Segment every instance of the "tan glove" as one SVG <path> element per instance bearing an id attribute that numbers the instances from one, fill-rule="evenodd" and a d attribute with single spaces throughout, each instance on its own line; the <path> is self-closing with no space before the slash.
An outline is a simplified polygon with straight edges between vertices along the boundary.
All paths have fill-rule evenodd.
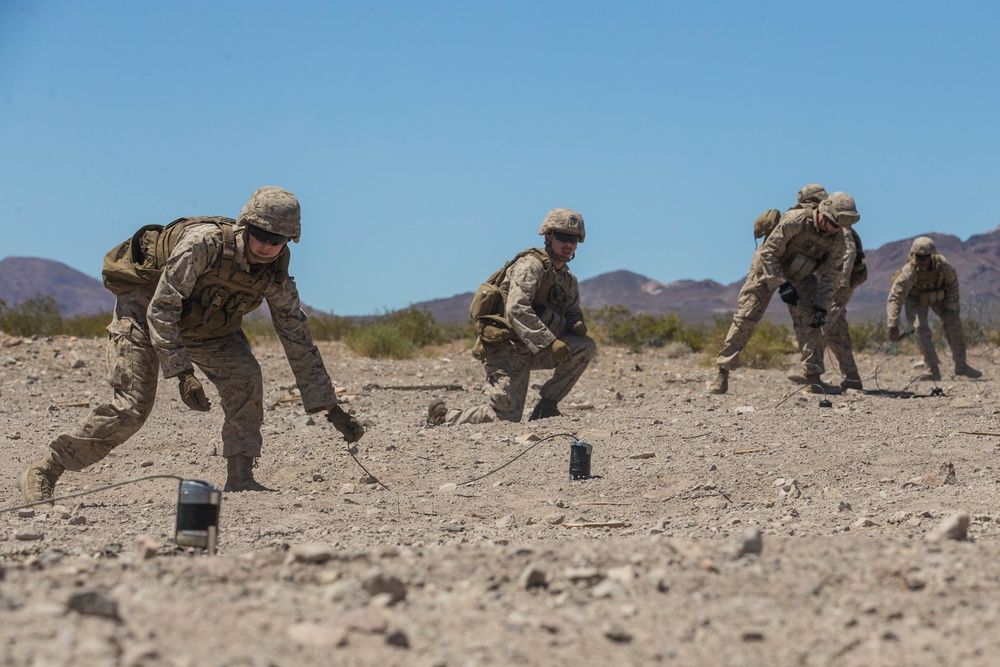
<path id="1" fill-rule="evenodd" d="M 566 344 L 560 340 L 556 339 L 549 348 L 551 351 L 552 357 L 557 364 L 561 364 L 569 361 L 572 356 L 572 352 Z"/>
<path id="2" fill-rule="evenodd" d="M 191 409 L 197 411 L 209 411 L 211 406 L 210 402 L 207 398 L 202 385 L 199 380 L 195 377 L 193 371 L 188 370 L 183 372 L 177 376 L 179 381 L 179 391 L 183 402 Z"/>
<path id="3" fill-rule="evenodd" d="M 569 328 L 571 332 L 577 335 L 586 335 L 588 330 L 586 325 L 583 320 L 579 320 L 572 323 Z"/>
<path id="4" fill-rule="evenodd" d="M 888 328 L 888 337 L 891 342 L 895 342 L 899 341 L 901 337 L 899 327 L 897 326 L 893 326 Z"/>
<path id="5" fill-rule="evenodd" d="M 365 432 L 364 428 L 360 422 L 354 417 L 343 410 L 338 404 L 328 411 L 326 418 L 344 437 L 346 442 L 353 443 L 361 439 Z"/>

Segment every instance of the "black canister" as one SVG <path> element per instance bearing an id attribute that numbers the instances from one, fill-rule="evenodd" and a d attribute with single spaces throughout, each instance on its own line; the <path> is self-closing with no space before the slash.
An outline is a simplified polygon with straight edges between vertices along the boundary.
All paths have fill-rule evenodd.
<path id="1" fill-rule="evenodd" d="M 591 474 L 591 463 L 592 445 L 578 440 L 572 440 L 570 444 L 570 480 L 590 478 Z"/>
<path id="2" fill-rule="evenodd" d="M 179 487 L 175 541 L 177 545 L 204 549 L 210 556 L 215 553 L 217 539 L 221 492 L 219 488 L 207 482 L 196 480 L 181 480 Z"/>

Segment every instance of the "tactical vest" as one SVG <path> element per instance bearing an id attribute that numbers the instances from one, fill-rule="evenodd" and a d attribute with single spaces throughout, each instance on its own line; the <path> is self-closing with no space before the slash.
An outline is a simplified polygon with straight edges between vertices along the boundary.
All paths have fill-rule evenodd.
<path id="1" fill-rule="evenodd" d="M 926 270 L 921 270 L 914 261 L 914 273 L 916 278 L 911 288 L 909 296 L 918 298 L 920 306 L 928 306 L 943 302 L 945 298 L 945 275 L 941 268 L 940 258 L 936 255 L 932 258 L 931 267 Z"/>
<path id="2" fill-rule="evenodd" d="M 273 284 L 283 284 L 288 277 L 289 251 L 285 246 L 274 261 L 264 264 L 252 265 L 250 271 L 242 269 L 237 261 L 237 245 L 233 219 L 221 217 L 180 218 L 166 226 L 150 224 L 137 231 L 132 238 L 115 247 L 105 255 L 103 273 L 104 285 L 116 295 L 142 288 L 152 295 L 165 265 L 183 231 L 193 224 L 214 223 L 222 233 L 222 251 L 209 271 L 198 278 L 190 296 L 183 300 L 180 329 L 184 337 L 195 340 L 220 337 L 239 330 L 243 316 L 260 306 L 267 290 Z"/>
<path id="3" fill-rule="evenodd" d="M 836 243 L 837 235 L 823 235 L 815 228 L 816 212 L 811 209 L 806 209 L 805 213 L 808 221 L 812 223 L 804 225 L 801 231 L 795 235 L 789 240 L 781 259 L 782 270 L 787 280 L 795 282 L 801 281 L 813 273 L 818 265 L 822 263 Z"/>

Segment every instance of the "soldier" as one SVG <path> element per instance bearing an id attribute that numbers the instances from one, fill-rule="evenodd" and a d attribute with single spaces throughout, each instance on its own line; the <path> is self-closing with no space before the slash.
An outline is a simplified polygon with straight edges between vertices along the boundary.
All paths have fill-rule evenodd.
<path id="1" fill-rule="evenodd" d="M 588 366 L 596 351 L 595 342 L 588 335 L 581 308 L 578 283 L 566 264 L 574 258 L 578 245 L 585 240 L 584 220 L 578 212 L 561 208 L 546 214 L 538 233 L 545 237 L 545 250 L 534 248 L 520 254 L 492 277 L 505 297 L 498 309 L 498 315 L 478 318 L 479 338 L 473 351 L 483 364 L 486 373 L 488 403 L 463 410 L 449 409 L 441 399 L 433 400 L 428 409 L 428 425 L 482 423 L 500 420 L 519 422 L 522 416 L 532 369 L 555 369 L 554 375 L 539 389 L 541 397 L 531 414 L 528 421 L 561 415 L 556 404 L 567 395 Z"/>
<path id="2" fill-rule="evenodd" d="M 269 491 L 255 480 L 251 471 L 262 450 L 263 386 L 260 368 L 241 329 L 242 317 L 267 300 L 271 317 L 298 385 L 306 412 L 327 411 L 327 418 L 352 443 L 365 433 L 361 424 L 338 405 L 333 386 L 310 332 L 293 277 L 288 275 L 289 240 L 300 240 L 300 206 L 293 194 L 281 188 L 266 186 L 255 191 L 236 219 L 217 217 L 182 218 L 166 227 L 151 224 L 105 256 L 104 283 L 118 296 L 109 328 L 109 380 L 114 396 L 99 406 L 72 432 L 56 436 L 43 458 L 29 466 L 19 479 L 26 503 L 52 498 L 57 480 L 65 470 L 79 471 L 102 459 L 140 429 L 153 409 L 160 368 L 165 378 L 177 378 L 181 399 L 191 410 L 206 411 L 212 407 L 193 368 L 197 366 L 218 389 L 224 415 L 222 431 L 223 455 L 227 460 L 226 491 Z"/>
<path id="3" fill-rule="evenodd" d="M 844 378 L 839 389 L 862 389 L 863 385 L 853 354 L 853 348 L 846 316 L 847 305 L 856 288 L 867 280 L 867 267 L 860 237 L 853 227 L 845 230 L 845 254 L 842 266 L 842 282 L 834 294 L 833 305 L 828 323 L 823 329 L 824 335 L 807 354 L 803 342 L 810 339 L 808 328 L 799 326 L 795 330 L 800 349 L 803 353 L 802 363 L 806 372 L 811 368 L 819 371 L 813 375 L 793 375 L 788 378 L 795 382 L 809 385 L 811 390 L 818 387 L 829 392 L 831 387 L 824 385 L 820 377 L 825 369 L 825 350 L 828 345 L 836 360 Z M 809 184 L 799 191 L 799 206 L 810 206 L 814 208 L 828 195 L 820 184 Z M 814 283 L 816 279 L 814 274 L 805 280 Z M 789 305 L 790 313 L 794 306 Z"/>
<path id="4" fill-rule="evenodd" d="M 765 312 L 776 288 L 784 302 L 790 305 L 794 327 L 803 333 L 800 343 L 804 359 L 811 359 L 822 336 L 820 329 L 825 324 L 835 291 L 841 282 L 839 272 L 845 251 L 843 228 L 849 228 L 860 219 L 853 198 L 842 192 L 835 192 L 826 197 L 816 208 L 804 207 L 791 209 L 783 214 L 756 253 L 738 299 L 738 309 L 722 349 L 717 358 L 718 373 L 708 389 L 710 393 L 723 394 L 727 392 L 729 371 L 738 365 L 738 356 Z M 805 375 L 818 377 L 819 369 L 813 364 L 804 362 Z M 805 282 L 813 274 L 815 282 Z"/>
<path id="5" fill-rule="evenodd" d="M 937 381 L 941 379 L 939 360 L 933 345 L 929 321 L 929 311 L 936 313 L 941 320 L 955 366 L 955 375 L 973 378 L 981 377 L 982 372 L 967 365 L 965 341 L 960 316 L 959 285 L 956 272 L 943 256 L 937 253 L 933 240 L 925 236 L 914 239 L 908 260 L 893 283 L 887 301 L 887 321 L 890 341 L 900 341 L 899 318 L 904 302 L 908 313 L 916 318 L 916 339 L 928 371 L 929 378 Z"/>

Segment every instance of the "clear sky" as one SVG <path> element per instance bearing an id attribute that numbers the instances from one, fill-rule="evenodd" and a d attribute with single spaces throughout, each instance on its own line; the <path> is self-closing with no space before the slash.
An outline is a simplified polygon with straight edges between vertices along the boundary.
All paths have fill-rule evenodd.
<path id="1" fill-rule="evenodd" d="M 1000 171 L 1000 2 L 991 1 L 727 2 L 500 0 L 329 2 L 70 0 L 0 0 L 0 255 L 52 258 L 98 278 L 103 252 L 141 226 L 193 215 L 235 215 L 258 185 L 281 185 L 297 194 L 303 207 L 303 240 L 293 247 L 292 269 L 305 304 L 342 315 L 368 314 L 470 291 L 517 251 L 539 243 L 538 224 L 552 207 L 577 208 L 587 221 L 588 237 L 571 266 L 580 280 L 623 268 L 662 281 L 711 278 L 727 284 L 744 276 L 754 247 L 751 222 L 763 210 L 790 206 L 800 185 L 814 181 L 855 195 L 862 218 L 857 228 L 869 248 L 931 230 L 966 237 L 991 230 L 1000 222 L 994 203 Z"/>

